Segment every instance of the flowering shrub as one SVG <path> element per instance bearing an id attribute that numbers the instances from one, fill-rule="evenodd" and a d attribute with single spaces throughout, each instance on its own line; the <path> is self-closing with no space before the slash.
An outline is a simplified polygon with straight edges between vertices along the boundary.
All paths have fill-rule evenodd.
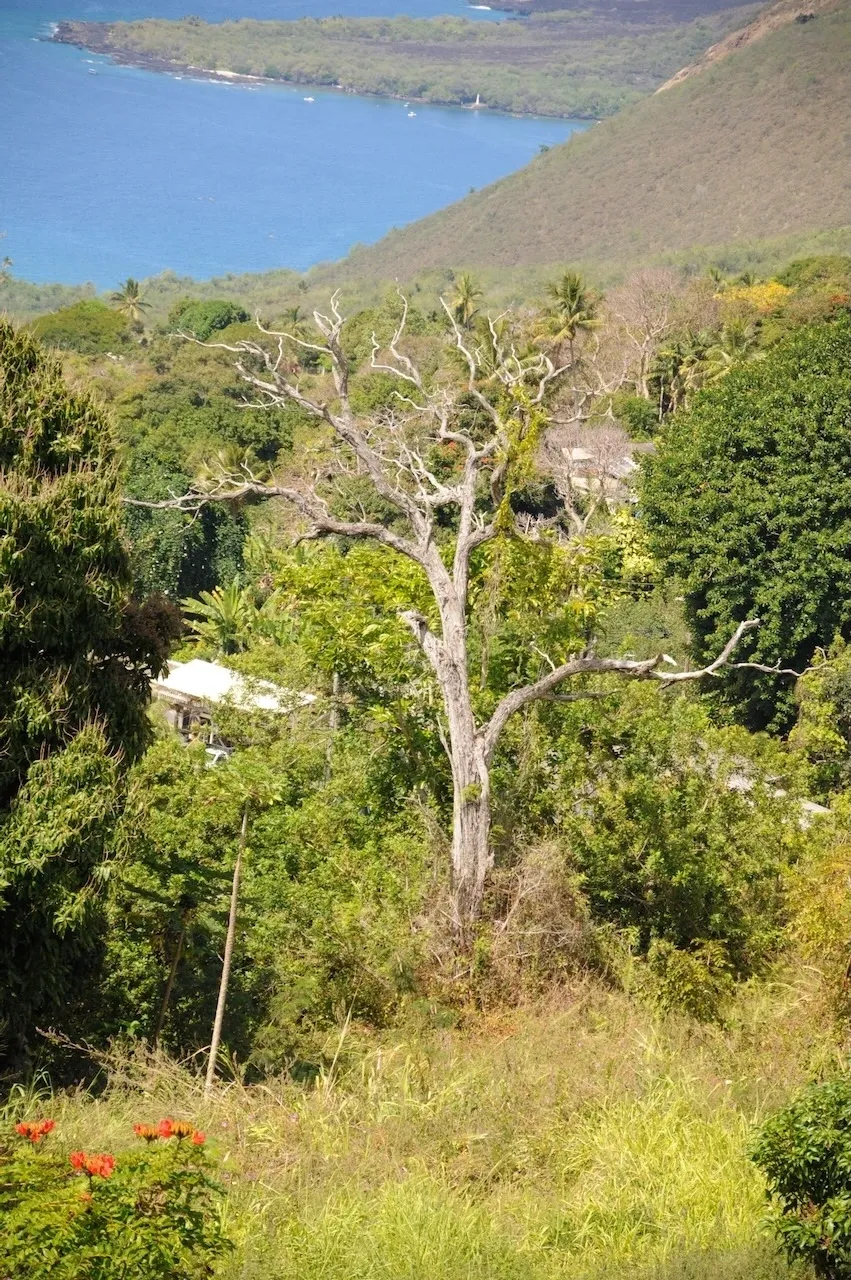
<path id="1" fill-rule="evenodd" d="M 0 1280 L 81 1280 L 175 1280 L 197 1280 L 212 1275 L 215 1261 L 231 1247 L 220 1226 L 217 1202 L 222 1191 L 210 1174 L 204 1135 L 187 1122 L 166 1119 L 155 1126 L 137 1124 L 133 1130 L 145 1145 L 116 1155 L 108 1152 L 64 1151 L 58 1141 L 44 1142 L 56 1126 L 52 1119 L 18 1123 L 7 1141 L 0 1139 Z"/>

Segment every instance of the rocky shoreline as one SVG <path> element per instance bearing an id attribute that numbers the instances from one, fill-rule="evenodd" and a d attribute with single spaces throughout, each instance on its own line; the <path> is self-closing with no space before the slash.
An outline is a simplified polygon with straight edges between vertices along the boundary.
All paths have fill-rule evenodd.
<path id="1" fill-rule="evenodd" d="M 45 41 L 68 45 L 109 59 L 116 64 L 171 76 L 229 84 L 261 85 L 329 91 L 361 97 L 380 97 L 385 99 L 409 102 L 425 106 L 446 106 L 461 110 L 494 111 L 485 103 L 467 103 L 450 100 L 425 99 L 412 94 L 389 94 L 367 93 L 336 83 L 266 77 L 200 67 L 140 52 L 130 53 L 110 43 L 109 32 L 114 24 L 61 21 Z M 520 117 L 526 113 L 497 109 L 496 114 Z M 537 111 L 530 114 L 543 115 L 547 112 Z"/>
<path id="2" fill-rule="evenodd" d="M 469 110 L 488 110 L 487 105 L 480 103 L 476 105 L 449 100 L 441 101 L 419 98 L 414 95 L 366 94 L 339 84 L 242 74 L 230 71 L 204 68 L 139 52 L 131 54 L 112 45 L 108 39 L 112 24 L 61 21 L 57 24 L 54 32 L 45 39 L 49 42 L 66 44 L 109 59 L 116 64 L 168 75 L 229 84 L 284 86 L 294 88 L 310 88 L 359 96 L 372 96 L 433 106 L 447 106 Z M 509 112 L 500 112 L 500 114 L 520 114 Z"/>
<path id="3" fill-rule="evenodd" d="M 121 49 L 113 46 L 109 41 L 110 23 L 58 22 L 53 33 L 46 38 L 49 42 L 66 44 L 109 59 L 117 65 L 129 66 L 161 74 L 182 75 L 191 78 L 231 83 L 297 84 L 295 81 L 286 81 L 197 67 L 139 52 L 132 55 Z M 324 86 L 338 88 L 342 86 Z"/>

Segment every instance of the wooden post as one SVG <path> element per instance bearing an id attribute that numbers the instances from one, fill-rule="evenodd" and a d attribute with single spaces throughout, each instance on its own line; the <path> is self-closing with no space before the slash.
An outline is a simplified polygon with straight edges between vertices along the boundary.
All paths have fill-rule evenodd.
<path id="1" fill-rule="evenodd" d="M 205 1083 L 205 1095 L 209 1095 L 213 1088 L 226 1004 L 228 986 L 235 936 L 238 900 L 242 863 L 246 847 L 248 820 L 248 801 L 244 805 L 238 854 L 234 870 L 227 931 L 222 971 Z"/>

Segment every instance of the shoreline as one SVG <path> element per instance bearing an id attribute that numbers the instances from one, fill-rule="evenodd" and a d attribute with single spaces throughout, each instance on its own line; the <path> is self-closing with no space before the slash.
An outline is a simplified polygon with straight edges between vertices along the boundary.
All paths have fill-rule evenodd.
<path id="1" fill-rule="evenodd" d="M 114 64 L 165 75 L 228 84 L 241 84 L 257 87 L 263 86 L 311 89 L 379 100 L 415 103 L 420 106 L 447 107 L 521 119 L 574 120 L 591 124 L 597 122 L 598 116 L 566 115 L 542 111 L 528 112 L 514 112 L 491 107 L 485 103 L 466 103 L 450 100 L 427 99 L 411 95 L 361 92 L 338 84 L 319 83 L 315 81 L 267 77 L 199 67 L 143 53 L 132 54 L 112 46 L 104 39 L 97 39 L 92 30 L 90 38 L 84 39 L 79 32 L 80 28 L 99 28 L 108 24 L 63 21 L 55 24 L 50 35 L 43 37 L 45 42 L 62 44 L 107 58 Z"/>

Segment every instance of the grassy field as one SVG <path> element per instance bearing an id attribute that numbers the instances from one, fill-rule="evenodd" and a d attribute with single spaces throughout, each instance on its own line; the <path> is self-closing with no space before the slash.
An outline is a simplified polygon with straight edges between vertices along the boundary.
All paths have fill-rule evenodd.
<path id="1" fill-rule="evenodd" d="M 704 245 L 727 244 L 833 230 L 851 223 L 851 97 L 845 87 L 851 55 L 851 4 L 844 0 L 839 7 L 805 23 L 792 23 L 661 94 L 650 97 L 541 156 L 524 169 L 434 215 L 388 235 L 375 246 L 354 252 L 344 266 L 345 277 L 407 279 L 442 267 L 510 269 L 564 261 L 626 264 Z"/>
<path id="2" fill-rule="evenodd" d="M 106 24 L 64 23 L 56 37 L 152 69 L 200 68 L 285 81 L 335 86 L 349 91 L 438 103 L 471 104 L 479 94 L 484 105 L 504 111 L 593 118 L 609 115 L 650 92 L 730 30 L 744 24 L 758 7 L 752 5 L 709 14 L 684 24 L 659 11 L 633 11 L 630 17 L 592 9 L 538 15 L 524 22 L 484 23 L 453 17 L 430 19 L 309 19 L 292 22 L 237 21 L 210 25 L 195 19 Z"/>
<path id="3" fill-rule="evenodd" d="M 49 1095 L 15 1094 L 6 1111 L 16 1120 L 24 1110 L 56 1117 L 62 1143 L 117 1152 L 132 1143 L 131 1123 L 156 1121 L 164 1114 L 190 1118 L 206 1130 L 228 1186 L 225 1220 L 238 1248 L 222 1274 L 230 1280 L 622 1280 L 777 1280 L 790 1274 L 762 1232 L 763 1186 L 747 1155 L 754 1125 L 807 1077 L 832 1063 L 837 1052 L 822 1016 L 817 988 L 802 976 L 745 990 L 725 1029 L 662 1018 L 627 996 L 581 980 L 543 1007 L 467 1017 L 455 1030 L 396 1032 L 379 1042 L 351 1029 L 328 1042 L 336 1066 L 311 1083 L 225 1084 L 207 1101 L 197 1078 L 161 1059 L 113 1060 L 108 1090 Z"/>

